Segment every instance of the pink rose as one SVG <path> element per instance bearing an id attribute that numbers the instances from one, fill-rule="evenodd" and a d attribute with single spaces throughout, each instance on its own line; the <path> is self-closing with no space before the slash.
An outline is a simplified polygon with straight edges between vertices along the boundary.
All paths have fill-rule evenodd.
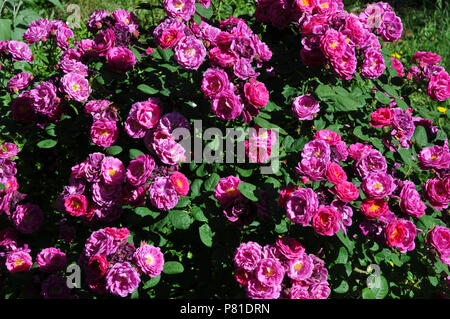
<path id="1" fill-rule="evenodd" d="M 347 176 L 345 172 L 340 165 L 334 162 L 330 162 L 327 166 L 326 177 L 329 182 L 336 185 L 341 183 L 347 180 Z"/>
<path id="2" fill-rule="evenodd" d="M 132 70 L 134 65 L 136 64 L 136 59 L 134 53 L 127 48 L 118 46 L 109 49 L 106 54 L 107 64 L 110 70 L 115 71 L 121 73 L 125 73 Z"/>
<path id="3" fill-rule="evenodd" d="M 301 120 L 312 120 L 315 116 L 320 110 L 319 106 L 319 102 L 314 99 L 309 94 L 295 97 L 292 103 L 292 111 L 295 117 Z"/>
<path id="4" fill-rule="evenodd" d="M 352 183 L 347 181 L 343 181 L 332 188 L 332 190 L 337 196 L 340 200 L 347 203 L 356 200 L 359 196 L 359 191 L 357 187 Z"/>
<path id="5" fill-rule="evenodd" d="M 259 108 L 262 108 L 266 106 L 269 100 L 269 93 L 264 83 L 256 81 L 256 82 L 245 83 L 244 88 L 244 94 L 246 98 L 247 101 L 252 105 Z"/>
<path id="6" fill-rule="evenodd" d="M 389 108 L 380 108 L 371 113 L 371 121 L 368 123 L 373 127 L 379 127 L 388 126 L 392 124 L 393 116 L 393 111 Z"/>
<path id="7" fill-rule="evenodd" d="M 203 77 L 201 89 L 205 96 L 210 97 L 208 98 L 213 98 L 223 91 L 229 89 L 230 85 L 230 81 L 229 81 L 227 73 L 223 69 L 219 68 L 209 68 L 203 73 Z"/>
<path id="8" fill-rule="evenodd" d="M 432 100 L 444 101 L 450 97 L 450 77 L 448 73 L 444 71 L 441 71 L 430 79 L 427 90 L 427 94 L 429 95 Z"/>
<path id="9" fill-rule="evenodd" d="M 312 225 L 314 229 L 318 234 L 322 235 L 331 236 L 335 234 L 339 231 L 340 227 L 341 216 L 337 210 L 332 206 L 320 206 L 316 213 L 313 216 L 312 221 Z"/>
<path id="10" fill-rule="evenodd" d="M 115 121 L 111 121 L 105 118 L 94 121 L 91 127 L 90 133 L 92 142 L 99 146 L 106 147 L 110 146 L 117 140 L 118 134 L 118 130 Z"/>

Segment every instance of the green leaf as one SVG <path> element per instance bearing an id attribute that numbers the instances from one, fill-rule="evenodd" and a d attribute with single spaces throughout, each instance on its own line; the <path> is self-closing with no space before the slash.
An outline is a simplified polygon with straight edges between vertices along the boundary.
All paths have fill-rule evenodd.
<path id="1" fill-rule="evenodd" d="M 378 91 L 375 93 L 375 97 L 380 103 L 388 105 L 391 103 L 391 99 L 386 95 L 380 91 Z"/>
<path id="2" fill-rule="evenodd" d="M 339 251 L 338 256 L 335 262 L 337 264 L 346 264 L 348 260 L 348 253 L 345 247 L 340 247 Z"/>
<path id="3" fill-rule="evenodd" d="M 112 145 L 114 146 L 111 146 L 106 149 L 106 153 L 109 155 L 113 156 L 118 154 L 122 152 L 122 147 L 117 145 Z"/>
<path id="4" fill-rule="evenodd" d="M 354 111 L 359 110 L 359 108 L 363 106 L 358 100 L 351 96 L 337 95 L 336 98 L 336 102 L 337 102 L 336 106 L 338 110 L 343 111 Z"/>
<path id="5" fill-rule="evenodd" d="M 204 6 L 199 3 L 196 3 L 196 12 L 203 17 L 207 19 L 209 19 L 212 17 L 213 13 L 212 6 L 209 6 L 209 8 L 205 8 Z"/>
<path id="6" fill-rule="evenodd" d="M 246 182 L 242 182 L 238 184 L 238 189 L 242 194 L 244 196 L 252 201 L 257 202 L 258 200 L 259 199 L 255 196 L 254 191 L 258 188 L 254 185 Z"/>
<path id="7" fill-rule="evenodd" d="M 184 270 L 184 268 L 182 264 L 178 262 L 174 261 L 169 261 L 164 263 L 163 273 L 167 274 L 169 275 L 182 273 Z"/>
<path id="8" fill-rule="evenodd" d="M 192 222 L 191 218 L 186 211 L 175 210 L 171 210 L 168 215 L 169 219 L 173 226 L 177 229 L 183 229 L 185 230 L 189 228 Z"/>
<path id="9" fill-rule="evenodd" d="M 326 100 L 335 97 L 336 95 L 333 89 L 328 85 L 324 85 L 320 84 L 316 89 L 315 91 L 316 95 L 322 100 Z"/>
<path id="10" fill-rule="evenodd" d="M 275 229 L 274 229 L 276 233 L 280 234 L 285 233 L 288 231 L 287 226 L 287 224 L 285 220 L 280 220 L 282 221 L 278 224 L 276 224 Z"/>
<path id="11" fill-rule="evenodd" d="M 139 290 L 136 288 L 131 295 L 131 299 L 139 299 Z"/>
<path id="12" fill-rule="evenodd" d="M 167 62 L 168 62 L 173 55 L 175 53 L 170 49 L 162 49 L 162 48 L 158 46 L 157 51 L 162 58 Z"/>
<path id="13" fill-rule="evenodd" d="M 146 284 L 143 285 L 143 289 L 146 290 L 150 288 L 154 287 L 160 282 L 161 276 L 162 275 L 157 275 L 159 276 L 154 277 L 144 283 Z"/>
<path id="14" fill-rule="evenodd" d="M 220 179 L 220 177 L 217 173 L 213 173 L 204 183 L 204 187 L 206 191 L 213 191 L 218 183 Z"/>
<path id="15" fill-rule="evenodd" d="M 3 41 L 11 40 L 12 34 L 12 20 L 10 19 L 0 19 L 0 40 Z"/>
<path id="16" fill-rule="evenodd" d="M 409 149 L 403 148 L 399 150 L 398 151 L 398 152 L 403 161 L 406 165 L 412 165 L 413 163 L 411 152 Z"/>
<path id="17" fill-rule="evenodd" d="M 334 288 L 334 292 L 341 294 L 345 293 L 349 290 L 349 286 L 347 282 L 348 281 L 342 280 L 338 287 Z"/>
<path id="18" fill-rule="evenodd" d="M 154 218 L 158 217 L 160 214 L 159 212 L 155 212 L 150 210 L 149 208 L 145 207 L 138 207 L 133 211 L 138 215 L 142 217 L 149 216 L 150 216 Z"/>
<path id="19" fill-rule="evenodd" d="M 174 207 L 179 208 L 183 208 L 189 205 L 190 204 L 190 200 L 189 197 L 188 197 L 184 196 L 186 197 L 181 197 L 178 202 L 176 206 Z"/>
<path id="20" fill-rule="evenodd" d="M 368 288 L 364 288 L 362 291 L 362 298 L 365 299 L 376 299 L 375 294 Z"/>
<path id="21" fill-rule="evenodd" d="M 252 169 L 245 169 L 238 167 L 236 167 L 236 171 L 238 172 L 240 176 L 244 177 L 248 177 L 252 175 L 253 171 Z"/>
<path id="22" fill-rule="evenodd" d="M 199 195 L 200 195 L 200 190 L 203 183 L 203 180 L 199 179 L 195 179 L 191 184 L 190 186 L 191 198 L 193 198 Z"/>
<path id="23" fill-rule="evenodd" d="M 259 116 L 258 116 L 254 118 L 255 125 L 256 124 L 263 128 L 270 129 L 275 129 L 279 130 L 279 133 L 285 135 L 287 135 L 287 132 L 283 129 L 277 125 L 274 124 Z"/>
<path id="24" fill-rule="evenodd" d="M 419 145 L 423 148 L 424 147 L 428 144 L 428 139 L 426 129 L 422 126 L 416 126 L 414 133 L 414 136 L 418 145 Z"/>
<path id="25" fill-rule="evenodd" d="M 49 2 L 50 2 L 60 9 L 60 10 L 65 11 L 63 6 L 59 0 L 49 0 Z"/>
<path id="26" fill-rule="evenodd" d="M 6 189 L 6 187 L 2 184 L 0 182 L 0 190 Z"/>
<path id="27" fill-rule="evenodd" d="M 208 220 L 204 215 L 204 214 L 201 208 L 197 206 L 193 206 L 191 210 L 191 214 L 194 218 L 196 220 L 202 222 L 207 222 Z"/>
<path id="28" fill-rule="evenodd" d="M 203 224 L 203 225 L 199 227 L 199 233 L 201 241 L 208 247 L 212 247 L 212 240 L 213 234 L 208 224 Z"/>
<path id="29" fill-rule="evenodd" d="M 141 151 L 137 149 L 130 149 L 129 152 L 129 158 L 132 160 L 139 156 L 140 155 L 141 155 L 145 154 Z"/>
<path id="30" fill-rule="evenodd" d="M 47 140 L 43 140 L 37 143 L 37 147 L 40 148 L 46 149 L 54 147 L 57 143 L 57 141 L 55 140 L 49 139 L 45 139 Z"/>
<path id="31" fill-rule="evenodd" d="M 137 86 L 137 89 L 146 94 L 153 95 L 159 92 L 159 91 L 145 84 L 141 84 Z"/>
<path id="32" fill-rule="evenodd" d="M 336 235 L 340 241 L 344 244 L 351 256 L 352 253 L 353 255 L 353 250 L 355 246 L 355 243 L 346 236 L 342 230 L 341 228 Z"/>
<path id="33" fill-rule="evenodd" d="M 369 289 L 374 293 L 375 299 L 382 299 L 386 297 L 389 291 L 389 286 L 387 281 L 385 277 L 383 276 L 374 276 L 373 279 L 373 283 Z"/>

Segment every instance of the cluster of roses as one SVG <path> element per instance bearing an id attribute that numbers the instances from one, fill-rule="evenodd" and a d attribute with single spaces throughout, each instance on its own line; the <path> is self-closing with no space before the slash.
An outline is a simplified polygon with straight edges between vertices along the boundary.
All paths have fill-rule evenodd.
<path id="1" fill-rule="evenodd" d="M 19 153 L 19 149 L 16 144 L 6 142 L 0 145 L 0 185 L 2 185 L 2 189 L 0 189 L 0 214 L 4 213 L 9 218 L 16 228 L 18 230 L 23 233 L 28 234 L 32 233 L 39 229 L 44 219 L 44 214 L 38 205 L 30 203 L 18 204 L 27 196 L 18 191 L 19 186 L 16 178 L 17 170 L 14 160 L 15 156 Z"/>
<path id="2" fill-rule="evenodd" d="M 238 188 L 238 186 L 242 181 L 239 177 L 233 176 L 230 176 L 221 178 L 215 188 L 214 196 L 223 210 L 223 214 L 231 224 L 239 228 L 245 225 L 247 225 L 254 221 L 257 215 L 267 218 L 268 216 L 266 202 L 263 195 L 259 202 L 254 202 L 248 199 L 242 194 Z"/>
<path id="3" fill-rule="evenodd" d="M 201 88 L 204 95 L 212 101 L 212 109 L 215 115 L 221 119 L 229 121 L 236 118 L 242 114 L 245 122 L 250 122 L 269 101 L 269 92 L 263 83 L 256 80 L 258 74 L 252 65 L 255 61 L 258 68 L 262 67 L 263 62 L 270 60 L 272 53 L 266 44 L 259 39 L 242 19 L 231 17 L 221 22 L 219 27 L 212 26 L 203 20 L 200 25 L 196 25 L 191 18 L 194 11 L 189 11 L 194 0 L 188 1 L 178 1 L 184 3 L 185 12 L 175 12 L 171 6 L 173 1 L 164 1 L 165 8 L 169 18 L 164 19 L 156 28 L 153 33 L 156 43 L 163 48 L 174 48 L 174 55 L 177 62 L 185 69 L 198 69 L 205 59 L 207 54 L 206 46 L 209 51 L 209 59 L 211 66 L 203 74 L 203 79 Z M 188 25 L 182 21 L 189 21 Z"/>
<path id="4" fill-rule="evenodd" d="M 311 188 L 307 188 L 291 185 L 281 191 L 279 198 L 279 205 L 286 210 L 288 219 L 305 227 L 312 223 L 313 228 L 318 234 L 330 236 L 335 235 L 341 228 L 345 233 L 346 227 L 352 224 L 353 209 L 346 204 L 355 200 L 359 197 L 359 189 L 351 182 L 347 181 L 347 175 L 339 163 L 346 160 L 348 156 L 347 146 L 339 134 L 328 130 L 320 130 L 314 135 L 314 139 L 305 145 L 302 152 L 302 159 L 295 170 L 302 175 L 302 182 L 306 184 L 311 180 L 318 181 L 327 180 L 334 185 L 328 190 L 317 193 Z M 335 194 L 337 198 L 331 198 L 330 194 Z"/>
<path id="5" fill-rule="evenodd" d="M 48 43 L 51 47 L 55 44 L 58 49 L 58 54 L 63 52 L 58 63 L 58 68 L 61 72 L 44 81 L 37 83 L 32 90 L 23 90 L 30 86 L 34 76 L 25 72 L 21 72 L 13 76 L 8 83 L 8 87 L 11 92 L 18 95 L 14 100 L 12 104 L 12 115 L 15 120 L 26 123 L 30 123 L 36 120 L 41 121 L 56 120 L 64 113 L 64 104 L 61 99 L 64 97 L 68 100 L 75 100 L 81 102 L 86 101 L 91 91 L 88 80 L 86 78 L 88 74 L 88 67 L 74 58 L 74 53 L 77 52 L 79 58 L 89 49 L 78 43 L 79 50 L 69 49 L 70 44 L 68 40 L 74 37 L 72 30 L 65 25 L 62 21 L 56 20 L 49 21 L 45 19 L 41 19 L 31 22 L 28 26 L 23 38 L 27 43 L 19 41 L 7 41 L 7 47 L 14 61 L 30 61 L 33 59 L 32 52 L 28 44 L 32 45 L 42 41 Z M 11 50 L 19 51 L 21 55 L 15 54 Z"/>
<path id="6" fill-rule="evenodd" d="M 101 153 L 92 153 L 83 163 L 73 166 L 69 185 L 64 188 L 57 201 L 58 210 L 83 219 L 88 222 L 95 218 L 101 221 L 109 222 L 118 219 L 122 212 L 122 205 L 130 205 L 134 207 L 145 206 L 147 191 L 152 205 L 163 210 L 169 210 L 177 204 L 180 197 L 187 195 L 189 188 L 189 182 L 182 172 L 168 170 L 160 167 L 156 167 L 153 157 L 146 154 L 142 154 L 131 160 L 126 170 L 123 164 L 118 158 L 108 157 Z"/>
<path id="7" fill-rule="evenodd" d="M 45 298 L 71 298 L 70 291 L 66 283 L 66 279 L 59 275 L 58 272 L 64 270 L 67 264 L 66 255 L 61 249 L 53 247 L 47 247 L 37 254 L 36 259 L 37 268 L 41 273 L 44 279 L 39 278 L 41 289 L 41 295 Z M 27 244 L 20 245 L 17 232 L 13 229 L 9 227 L 4 229 L 0 230 L 0 262 L 6 266 L 7 270 L 11 273 L 25 272 L 30 271 L 34 263 L 31 254 L 31 250 Z"/>
<path id="8" fill-rule="evenodd" d="M 281 30 L 295 20 L 302 35 L 302 48 L 300 54 L 304 64 L 314 66 L 320 66 L 328 63 L 340 79 L 351 79 L 357 70 L 358 55 L 362 56 L 361 74 L 365 77 L 373 79 L 379 77 L 386 68 L 377 34 L 381 35 L 382 41 L 391 42 L 399 39 L 402 33 L 403 28 L 401 20 L 394 12 L 392 8 L 388 3 L 380 2 L 370 4 L 360 15 L 350 14 L 344 10 L 342 0 L 285 0 L 279 1 L 265 0 L 259 2 L 254 16 L 261 22 L 270 22 Z"/>
<path id="9" fill-rule="evenodd" d="M 133 44 L 133 40 L 139 36 L 138 27 L 138 20 L 134 13 L 121 9 L 119 9 L 111 13 L 105 10 L 94 11 L 91 15 L 87 23 L 87 27 L 90 32 L 95 35 L 94 40 L 83 40 L 80 42 L 88 41 L 91 46 L 94 56 L 106 59 L 107 65 L 110 70 L 115 72 L 124 73 L 131 71 L 136 63 L 136 57 L 129 47 Z"/>
<path id="10" fill-rule="evenodd" d="M 129 136 L 136 139 L 140 138 L 144 138 L 144 143 L 149 151 L 155 153 L 162 163 L 172 166 L 177 165 L 186 160 L 185 149 L 180 143 L 189 133 L 190 127 L 189 121 L 181 114 L 175 111 L 162 115 L 163 109 L 160 99 L 150 97 L 147 101 L 137 102 L 132 105 L 128 116 L 125 122 L 125 130 Z"/>
<path id="11" fill-rule="evenodd" d="M 37 119 L 50 120 L 57 120 L 64 111 L 64 103 L 72 100 L 86 103 L 92 91 L 87 78 L 90 71 L 87 65 L 93 60 L 106 58 L 107 65 L 112 71 L 124 73 L 132 69 L 136 62 L 135 54 L 127 47 L 131 44 L 132 36 L 138 36 L 135 14 L 121 9 L 115 11 L 111 14 L 103 10 L 94 12 L 88 22 L 88 29 L 96 35 L 94 39 L 74 40 L 72 47 L 68 40 L 75 37 L 73 33 L 62 21 L 41 19 L 30 23 L 22 39 L 30 44 L 34 44 L 41 41 L 49 44 L 52 49 L 55 42 L 58 49 L 59 61 L 57 65 L 59 72 L 45 81 L 39 83 L 31 90 L 22 91 L 14 100 L 12 104 L 12 116 L 18 121 L 29 123 Z M 32 52 L 27 43 L 19 41 L 0 41 L 0 53 L 6 53 L 15 61 L 32 61 L 33 57 Z M 16 94 L 30 85 L 34 75 L 22 72 L 12 77 L 8 84 L 9 90 Z"/>
<path id="12" fill-rule="evenodd" d="M 110 101 L 106 100 L 91 100 L 85 104 L 84 111 L 88 114 L 92 116 L 93 122 L 91 126 L 90 133 L 91 141 L 95 144 L 102 147 L 108 147 L 114 144 L 118 137 L 118 133 L 117 122 L 118 118 L 117 115 L 117 111 L 115 107 L 111 105 Z"/>
<path id="13" fill-rule="evenodd" d="M 324 261 L 318 257 L 312 254 L 307 254 L 304 247 L 296 239 L 284 237 L 276 240 L 275 245 L 267 245 L 263 247 L 255 242 L 242 243 L 236 251 L 234 256 L 235 272 L 235 278 L 238 283 L 246 288 L 248 298 L 256 299 L 276 299 L 280 298 L 289 299 L 324 299 L 328 298 L 330 291 L 329 284 L 327 280 L 328 272 L 324 265 Z"/>
<path id="14" fill-rule="evenodd" d="M 415 81 L 427 83 L 427 93 L 432 100 L 444 101 L 450 97 L 450 76 L 443 66 L 439 65 L 442 56 L 432 52 L 419 51 L 414 54 L 412 61 L 416 66 L 411 66 L 408 72 L 408 78 L 414 78 Z"/>
<path id="15" fill-rule="evenodd" d="M 109 293 L 123 297 L 133 293 L 138 287 L 141 280 L 141 275 L 144 274 L 150 277 L 158 277 L 164 268 L 164 257 L 159 247 L 155 247 L 144 242 L 137 248 L 132 244 L 128 242 L 130 231 L 126 228 L 121 228 L 109 227 L 94 231 L 86 241 L 85 248 L 79 260 L 79 264 L 83 266 L 86 271 L 86 280 L 90 289 L 99 294 Z"/>
<path id="16" fill-rule="evenodd" d="M 414 240 L 418 231 L 408 217 L 419 218 L 425 214 L 426 206 L 412 181 L 395 178 L 388 174 L 386 160 L 382 154 L 368 145 L 357 143 L 349 147 L 350 156 L 355 162 L 355 170 L 362 179 L 362 189 L 366 196 L 361 203 L 361 212 L 366 216 L 366 220 L 360 226 L 364 234 L 382 242 L 386 242 L 391 247 L 397 247 L 400 252 L 406 252 L 415 248 Z M 425 169 L 436 169 L 440 174 L 441 178 L 430 178 L 425 185 L 425 197 L 432 206 L 439 210 L 447 207 L 449 200 L 449 176 L 445 173 L 450 166 L 450 155 L 447 143 L 443 146 L 436 145 L 423 148 L 418 156 L 419 166 Z M 393 198 L 400 208 L 401 219 L 397 217 L 390 209 L 388 203 Z"/>
<path id="17" fill-rule="evenodd" d="M 450 175 L 449 171 L 450 167 L 450 154 L 447 140 L 446 139 L 443 146 L 435 145 L 423 148 L 417 157 L 419 167 L 424 170 L 430 170 L 437 175 L 428 179 L 425 185 L 425 196 L 429 203 L 437 210 L 447 209 L 450 198 Z"/>
<path id="18" fill-rule="evenodd" d="M 389 134 L 391 138 L 385 137 L 382 142 L 393 151 L 397 148 L 405 148 L 409 149 L 412 143 L 411 139 L 414 134 L 416 126 L 423 126 L 431 136 L 437 132 L 438 128 L 434 126 L 432 121 L 421 117 L 413 117 L 412 114 L 413 110 L 410 108 L 403 110 L 400 108 L 394 108 L 397 102 L 393 101 L 387 108 L 379 108 L 371 113 L 371 119 L 369 123 L 372 127 L 381 127 L 389 129 Z M 394 143 L 392 140 L 393 139 L 398 143 Z"/>

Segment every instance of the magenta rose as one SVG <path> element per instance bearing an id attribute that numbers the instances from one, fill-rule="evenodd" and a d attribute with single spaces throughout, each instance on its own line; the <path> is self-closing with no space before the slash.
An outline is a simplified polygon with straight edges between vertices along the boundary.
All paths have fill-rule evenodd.
<path id="1" fill-rule="evenodd" d="M 314 213 L 317 211 L 319 204 L 318 200 L 317 195 L 311 188 L 299 188 L 291 193 L 289 197 L 286 202 L 286 207 L 287 217 L 295 223 L 301 224 L 303 226 L 307 226 L 310 222 Z"/>
<path id="2" fill-rule="evenodd" d="M 164 0 L 163 5 L 164 3 L 164 9 L 168 16 L 174 18 L 179 18 L 186 21 L 190 20 L 191 18 L 194 14 L 196 9 L 195 6 L 195 0 Z"/>
<path id="3" fill-rule="evenodd" d="M 144 243 L 139 247 L 137 248 L 133 255 L 133 259 L 141 271 L 150 277 L 157 277 L 162 272 L 164 265 L 164 257 L 159 247 L 157 247 Z"/>
<path id="4" fill-rule="evenodd" d="M 419 161 L 419 166 L 423 169 L 445 169 L 449 168 L 450 164 L 450 153 L 448 148 L 447 141 L 444 146 L 440 146 L 436 145 L 429 147 L 424 147 L 417 157 Z"/>
<path id="5" fill-rule="evenodd" d="M 97 120 L 93 123 L 91 127 L 90 134 L 92 142 L 99 146 L 108 147 L 112 145 L 117 140 L 118 136 L 118 131 L 117 126 L 115 121 L 111 121 L 105 118 Z"/>
<path id="6" fill-rule="evenodd" d="M 66 254 L 58 248 L 50 247 L 44 249 L 37 255 L 36 260 L 40 270 L 44 272 L 50 273 L 59 270 L 64 269 L 66 265 Z"/>
<path id="7" fill-rule="evenodd" d="M 127 48 L 118 46 L 110 48 L 107 52 L 106 55 L 107 64 L 110 70 L 121 73 L 125 73 L 132 70 L 134 65 L 136 64 L 136 58 L 133 52 Z"/>
<path id="8" fill-rule="evenodd" d="M 385 236 L 387 244 L 391 247 L 397 247 L 400 252 L 404 252 L 412 250 L 415 248 L 415 244 L 414 240 L 416 236 L 417 230 L 415 225 L 411 221 L 407 220 L 396 220 L 388 224 L 385 231 Z"/>
<path id="9" fill-rule="evenodd" d="M 362 67 L 362 75 L 367 78 L 371 79 L 378 78 L 382 74 L 386 67 L 381 51 L 373 48 L 369 48 L 364 51 L 364 59 Z"/>
<path id="10" fill-rule="evenodd" d="M 31 50 L 27 44 L 23 42 L 19 41 L 11 40 L 7 42 L 7 49 L 9 54 L 11 54 L 13 60 L 16 61 L 25 61 L 29 62 L 33 61 L 33 55 Z"/>
<path id="11" fill-rule="evenodd" d="M 415 187 L 414 183 L 410 181 L 404 181 L 400 194 L 400 207 L 403 212 L 411 216 L 418 218 L 425 214 L 426 206 L 422 201 L 418 192 Z"/>
<path id="12" fill-rule="evenodd" d="M 16 209 L 12 216 L 12 220 L 17 229 L 23 233 L 28 234 L 32 233 L 39 229 L 44 219 L 44 215 L 42 211 L 39 206 L 31 203 L 27 203 L 22 205 L 17 205 Z"/>
<path id="13" fill-rule="evenodd" d="M 384 172 L 372 172 L 363 179 L 362 189 L 367 196 L 377 199 L 381 199 L 392 194 L 396 187 L 392 176 Z"/>
<path id="14" fill-rule="evenodd" d="M 145 183 L 150 176 L 152 172 L 155 167 L 155 163 L 154 159 L 150 155 L 142 154 L 137 157 L 129 163 L 126 174 L 127 182 L 136 187 L 141 185 Z"/>
<path id="15" fill-rule="evenodd" d="M 119 159 L 112 157 L 105 157 L 101 163 L 101 172 L 103 180 L 106 184 L 113 185 L 121 184 L 124 181 L 126 172 L 123 163 Z"/>
<path id="16" fill-rule="evenodd" d="M 223 120 L 229 121 L 236 118 L 242 113 L 243 109 L 243 105 L 240 100 L 238 96 L 234 94 L 232 90 L 228 89 L 223 91 L 216 96 L 212 102 L 212 109 L 214 113 L 218 117 Z"/>
<path id="17" fill-rule="evenodd" d="M 197 70 L 203 62 L 206 56 L 206 49 L 201 40 L 199 40 L 193 36 L 189 36 L 184 38 L 180 40 L 175 49 L 174 55 L 176 60 L 184 69 L 190 69 Z"/>
<path id="18" fill-rule="evenodd" d="M 314 229 L 318 234 L 322 235 L 331 236 L 335 234 L 339 231 L 340 227 L 341 216 L 337 210 L 332 206 L 320 206 L 314 214 L 312 218 L 312 225 Z"/>
<path id="19" fill-rule="evenodd" d="M 86 102 L 92 90 L 87 79 L 81 75 L 73 72 L 65 75 L 61 78 L 61 88 L 68 96 L 70 98 L 80 102 Z"/>
<path id="20" fill-rule="evenodd" d="M 299 96 L 293 99 L 292 106 L 292 111 L 295 117 L 301 120 L 312 120 L 315 116 L 320 110 L 319 106 L 319 102 L 314 99 L 308 94 L 306 95 Z"/>
<path id="21" fill-rule="evenodd" d="M 432 100 L 444 101 L 450 97 L 450 76 L 446 71 L 442 71 L 432 77 L 431 78 L 427 89 L 427 93 Z"/>
<path id="22" fill-rule="evenodd" d="M 428 231 L 427 239 L 427 243 L 431 245 L 437 250 L 440 255 L 443 255 L 448 257 L 450 253 L 450 230 L 449 228 L 437 225 L 437 226 L 432 227 L 434 228 Z"/>
<path id="23" fill-rule="evenodd" d="M 153 180 L 148 190 L 149 197 L 151 202 L 153 206 L 157 207 L 159 209 L 166 211 L 171 209 L 176 206 L 180 198 L 179 194 L 176 191 L 169 177 L 158 177 Z"/>
<path id="24" fill-rule="evenodd" d="M 255 276 L 261 285 L 267 287 L 275 287 L 280 285 L 284 277 L 285 271 L 282 265 L 277 259 L 271 258 L 265 258 L 260 260 L 255 270 Z"/>
<path id="25" fill-rule="evenodd" d="M 241 268 L 248 272 L 253 271 L 257 266 L 262 257 L 262 247 L 258 243 L 254 242 L 249 242 L 245 243 L 241 243 L 235 253 L 234 258 L 234 263 L 237 268 Z"/>
<path id="26" fill-rule="evenodd" d="M 29 86 L 31 79 L 32 81 L 33 75 L 25 72 L 20 72 L 11 78 L 8 82 L 7 86 L 9 91 L 11 92 L 18 93 L 18 91 L 23 89 Z"/>
<path id="27" fill-rule="evenodd" d="M 269 93 L 264 83 L 256 81 L 256 82 L 245 83 L 244 86 L 244 94 L 246 98 L 247 102 L 256 107 L 261 108 L 265 107 L 267 104 L 269 100 Z"/>
<path id="28" fill-rule="evenodd" d="M 209 68 L 203 73 L 203 77 L 201 89 L 205 96 L 210 97 L 208 98 L 213 98 L 223 91 L 228 89 L 230 87 L 230 83 L 226 72 L 219 68 Z"/>

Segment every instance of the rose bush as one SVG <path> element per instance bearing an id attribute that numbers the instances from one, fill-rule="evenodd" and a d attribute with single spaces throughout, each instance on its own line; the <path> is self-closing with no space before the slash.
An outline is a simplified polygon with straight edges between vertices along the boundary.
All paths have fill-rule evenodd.
<path id="1" fill-rule="evenodd" d="M 449 278 L 449 251 L 450 154 L 448 144 L 450 79 L 438 53 L 418 51 L 410 62 L 393 58 L 387 44 L 402 38 L 403 22 L 387 2 L 374 2 L 358 12 L 348 13 L 341 0 L 277 1 L 256 1 L 251 15 L 236 15 L 232 8 L 216 6 L 215 1 L 163 0 L 164 18 L 152 26 L 140 23 L 136 13 L 150 8 L 142 4 L 135 13 L 124 10 L 93 12 L 81 28 L 72 28 L 60 20 L 37 19 L 28 23 L 20 38 L 0 40 L 1 101 L 0 120 L 0 296 L 7 298 L 109 298 L 113 296 L 132 298 L 286 298 L 299 299 L 332 298 L 404 298 L 445 296 Z M 83 280 L 80 288 L 67 287 L 68 265 L 79 265 Z M 381 267 L 376 286 L 367 282 L 374 265 Z M 426 104 L 417 103 L 413 96 L 420 87 Z"/>

